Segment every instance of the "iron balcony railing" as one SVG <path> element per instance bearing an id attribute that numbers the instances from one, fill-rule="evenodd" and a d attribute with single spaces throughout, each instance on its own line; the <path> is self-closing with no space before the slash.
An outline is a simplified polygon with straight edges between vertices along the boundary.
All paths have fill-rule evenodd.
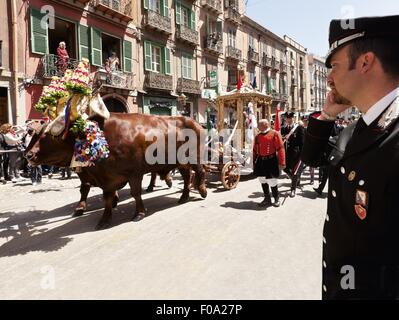
<path id="1" fill-rule="evenodd" d="M 62 77 L 67 69 L 74 69 L 78 66 L 79 62 L 78 60 L 70 58 L 66 59 L 53 54 L 46 54 L 41 58 L 42 72 L 42 76 L 45 78 L 50 78 L 54 76 Z"/>
<path id="2" fill-rule="evenodd" d="M 196 80 L 187 79 L 183 78 L 179 78 L 178 80 L 178 84 L 177 88 L 179 92 L 181 92 L 193 94 L 197 94 L 197 95 L 201 94 L 200 82 Z"/>
<path id="3" fill-rule="evenodd" d="M 167 34 L 172 34 L 172 27 L 171 20 L 169 16 L 163 16 L 157 12 L 149 9 L 147 9 L 145 14 L 144 17 L 144 25 L 148 26 L 149 27 L 160 31 Z"/>
<path id="4" fill-rule="evenodd" d="M 183 25 L 178 25 L 176 31 L 176 38 L 193 45 L 197 45 L 198 43 L 198 31 L 194 30 Z"/>
<path id="5" fill-rule="evenodd" d="M 145 81 L 144 83 L 147 88 L 162 90 L 172 91 L 173 89 L 173 78 L 171 75 L 167 75 L 159 73 L 149 71 L 145 71 Z"/>
<path id="6" fill-rule="evenodd" d="M 129 22 L 133 20 L 132 15 L 132 0 L 93 0 L 92 5 L 105 14 L 107 14 L 113 17 L 119 18 L 125 22 Z M 84 3 L 88 1 L 82 0 L 78 0 L 76 1 Z"/>
<path id="7" fill-rule="evenodd" d="M 223 52 L 223 48 L 222 35 L 217 33 L 211 33 L 206 36 L 205 39 L 204 49 L 205 49 L 214 53 L 218 54 L 222 54 Z"/>
<path id="8" fill-rule="evenodd" d="M 254 63 L 258 64 L 259 62 L 259 53 L 254 51 L 254 49 L 250 48 L 249 47 L 248 54 L 248 61 Z"/>
<path id="9" fill-rule="evenodd" d="M 241 17 L 240 13 L 236 9 L 232 7 L 228 7 L 224 13 L 224 16 L 225 20 L 231 21 L 232 23 L 237 24 L 237 25 L 241 23 Z"/>
<path id="10" fill-rule="evenodd" d="M 205 8 L 207 8 L 211 11 L 213 11 L 219 14 L 222 12 L 222 4 L 221 0 L 201 0 L 201 6 Z"/>
<path id="11" fill-rule="evenodd" d="M 96 72 L 95 78 L 97 83 L 95 84 L 100 85 L 104 85 L 118 88 L 127 89 L 133 89 L 133 74 L 129 72 L 118 71 L 108 72 L 104 70 L 100 70 Z"/>
<path id="12" fill-rule="evenodd" d="M 241 60 L 242 53 L 241 50 L 236 48 L 232 46 L 227 46 L 226 51 L 226 57 L 229 58 L 236 60 Z"/>

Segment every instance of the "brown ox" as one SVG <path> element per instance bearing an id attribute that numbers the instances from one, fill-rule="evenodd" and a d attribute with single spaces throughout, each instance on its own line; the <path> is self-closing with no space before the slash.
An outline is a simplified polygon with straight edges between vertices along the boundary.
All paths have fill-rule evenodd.
<path id="1" fill-rule="evenodd" d="M 84 204 L 91 186 L 100 187 L 103 191 L 105 209 L 102 217 L 98 224 L 97 229 L 105 228 L 111 225 L 112 207 L 116 205 L 117 197 L 117 191 L 129 183 L 131 192 L 136 202 L 136 209 L 133 220 L 138 221 L 145 217 L 145 210 L 141 195 L 141 191 L 143 175 L 147 173 L 157 173 L 164 177 L 172 170 L 178 168 L 184 180 L 184 188 L 179 203 L 186 203 L 189 199 L 190 170 L 194 170 L 196 178 L 196 186 L 204 199 L 207 194 L 205 183 L 205 171 L 200 159 L 203 153 L 203 138 L 201 126 L 192 119 L 184 117 L 168 117 L 137 114 L 127 114 L 111 113 L 111 117 L 102 124 L 105 136 L 109 144 L 110 156 L 106 159 L 100 160 L 95 166 L 85 167 L 78 174 L 82 183 L 80 191 L 82 196 L 79 205 Z M 47 164 L 62 167 L 70 165 L 74 150 L 75 136 L 70 132 L 64 141 L 61 135 L 56 138 L 43 130 L 39 134 L 35 134 L 25 153 L 26 158 L 33 164 Z M 158 138 L 148 139 L 154 135 L 160 138 L 164 138 L 166 143 L 163 150 L 158 148 L 155 155 L 165 152 L 166 163 L 149 164 L 146 159 L 147 148 Z M 187 163 L 187 159 L 183 161 L 178 156 L 178 152 L 181 147 L 188 144 L 196 150 L 196 160 Z M 171 136 L 184 135 L 183 129 L 189 129 L 194 135 L 196 139 L 186 139 L 182 141 L 177 140 L 175 146 L 168 142 Z M 174 157 L 177 161 L 168 161 Z"/>

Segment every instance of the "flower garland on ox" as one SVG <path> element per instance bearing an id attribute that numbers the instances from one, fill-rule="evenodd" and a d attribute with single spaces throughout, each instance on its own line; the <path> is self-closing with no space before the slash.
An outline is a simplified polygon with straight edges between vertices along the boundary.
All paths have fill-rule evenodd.
<path id="1" fill-rule="evenodd" d="M 76 139 L 74 151 L 74 159 L 79 162 L 85 163 L 89 166 L 95 165 L 99 160 L 108 158 L 110 153 L 108 144 L 105 138 L 102 130 L 98 126 L 97 122 L 85 120 L 84 139 Z M 79 126 L 82 124 L 78 124 Z"/>

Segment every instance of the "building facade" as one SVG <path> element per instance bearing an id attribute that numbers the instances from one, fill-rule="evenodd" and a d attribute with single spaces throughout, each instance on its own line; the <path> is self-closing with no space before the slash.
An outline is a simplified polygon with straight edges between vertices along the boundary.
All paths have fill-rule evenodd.
<path id="1" fill-rule="evenodd" d="M 284 37 L 287 47 L 287 56 L 289 67 L 288 83 L 289 83 L 289 96 L 288 110 L 305 114 L 310 106 L 311 97 L 310 96 L 310 88 L 309 69 L 307 49 L 286 35 Z"/>
<path id="2" fill-rule="evenodd" d="M 42 117 L 33 108 L 40 96 L 44 85 L 49 84 L 52 76 L 62 76 L 66 68 L 75 68 L 81 58 L 88 58 L 90 62 L 90 69 L 94 82 L 95 87 L 101 95 L 110 110 L 116 112 L 137 112 L 137 106 L 135 96 L 134 69 L 138 67 L 133 57 L 136 46 L 137 29 L 135 27 L 133 16 L 135 9 L 134 2 L 130 0 L 123 0 L 111 2 L 107 0 L 78 0 L 53 1 L 33 0 L 14 0 L 6 2 L 8 6 L 16 5 L 16 24 L 9 23 L 9 30 L 15 28 L 19 39 L 17 49 L 13 51 L 13 46 L 4 45 L 3 56 L 17 57 L 18 62 L 16 66 L 20 80 L 18 91 L 19 104 L 14 103 L 15 98 L 10 99 L 12 107 L 8 111 L 8 117 L 11 122 L 22 123 L 25 119 Z M 105 70 L 106 61 L 114 51 L 119 62 L 111 73 Z M 57 51 L 60 42 L 65 42 L 69 58 L 61 63 Z M 1 34 L 1 38 L 11 42 Z M 2 14 L 9 10 L 1 10 Z M 5 60 L 5 65 L 11 63 Z"/>
<path id="3" fill-rule="evenodd" d="M 64 40 L 69 56 L 68 67 L 73 68 L 83 56 L 89 59 L 95 86 L 99 91 L 111 112 L 136 112 L 148 114 L 189 116 L 204 124 L 209 115 L 214 123 L 216 115 L 214 101 L 217 96 L 236 88 L 239 75 L 243 75 L 244 84 L 274 97 L 271 106 L 258 106 L 258 118 L 270 117 L 278 109 L 305 112 L 311 107 L 310 80 L 315 78 L 308 65 L 307 50 L 288 36 L 280 37 L 244 15 L 244 0 L 63 0 L 11 0 L 0 4 L 0 17 L 8 23 L 9 30 L 0 29 L 0 121 L 21 122 L 27 119 L 42 117 L 33 108 L 40 96 L 43 86 L 49 83 L 52 76 L 61 74 L 57 52 L 58 43 Z M 118 69 L 110 74 L 106 70 L 106 61 L 113 51 L 119 61 Z M 322 101 L 321 94 L 314 97 L 314 103 L 318 105 Z M 13 3 L 15 7 L 15 24 L 12 20 Z M 13 42 L 13 36 L 19 38 Z"/>
<path id="4" fill-rule="evenodd" d="M 316 111 L 320 111 L 324 105 L 328 93 L 327 88 L 328 88 L 327 83 L 328 70 L 325 64 L 325 59 L 316 56 L 312 54 L 308 56 L 310 79 L 310 87 L 311 101 L 311 105 L 308 111 L 311 112 Z"/>

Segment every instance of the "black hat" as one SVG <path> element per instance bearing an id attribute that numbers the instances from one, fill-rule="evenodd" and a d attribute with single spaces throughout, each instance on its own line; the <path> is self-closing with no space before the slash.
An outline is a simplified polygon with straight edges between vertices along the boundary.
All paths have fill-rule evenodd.
<path id="1" fill-rule="evenodd" d="M 363 38 L 380 38 L 399 39 L 399 15 L 394 16 L 372 17 L 363 17 L 350 20 L 345 19 L 339 20 L 332 20 L 330 24 L 329 33 L 329 42 L 330 48 L 326 58 L 326 67 L 331 69 L 331 56 L 341 47 L 356 39 Z"/>
<path id="2" fill-rule="evenodd" d="M 295 113 L 293 112 L 286 112 L 285 115 L 286 118 L 293 118 L 295 115 Z"/>

